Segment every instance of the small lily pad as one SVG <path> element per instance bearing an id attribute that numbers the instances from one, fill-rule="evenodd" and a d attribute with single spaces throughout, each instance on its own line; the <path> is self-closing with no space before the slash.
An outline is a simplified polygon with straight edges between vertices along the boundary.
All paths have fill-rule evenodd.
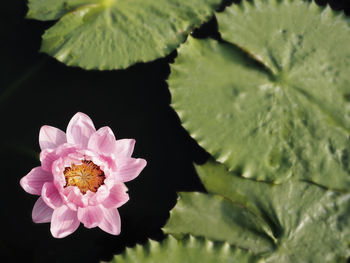
<path id="1" fill-rule="evenodd" d="M 65 64 L 90 69 L 108 70 L 113 69 L 122 69 L 138 62 L 148 62 L 167 55 L 178 47 L 192 29 L 209 19 L 222 0 L 193 0 L 189 1 L 183 0 L 129 0 L 125 1 L 117 0 L 29 0 L 29 9 L 27 17 L 40 20 L 60 20 L 43 34 L 42 51 L 54 57 Z"/>

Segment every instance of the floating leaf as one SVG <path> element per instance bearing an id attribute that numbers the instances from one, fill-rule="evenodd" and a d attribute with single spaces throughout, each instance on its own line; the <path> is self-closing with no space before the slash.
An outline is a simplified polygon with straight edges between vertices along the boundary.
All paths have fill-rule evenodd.
<path id="1" fill-rule="evenodd" d="M 196 262 L 207 263 L 217 262 L 220 263 L 250 263 L 257 262 L 257 259 L 251 252 L 232 247 L 227 243 L 222 243 L 218 244 L 206 239 L 198 238 L 191 236 L 187 236 L 179 241 L 170 235 L 166 239 L 159 243 L 155 241 L 149 240 L 144 246 L 138 245 L 134 248 L 127 248 L 123 254 L 115 256 L 111 263 L 148 263 L 146 262 L 155 263 L 165 263 L 163 262 L 172 263 L 198 263 Z"/>
<path id="2" fill-rule="evenodd" d="M 245 209 L 244 209 L 221 196 L 196 192 L 190 193 L 179 193 L 179 199 L 177 204 L 171 212 L 170 220 L 163 229 L 167 233 L 180 235 L 189 233 L 198 236 L 203 236 L 210 239 L 220 241 L 226 241 L 241 248 L 249 249 L 257 253 L 267 252 L 273 250 L 273 239 L 271 239 L 272 233 L 269 227 L 264 221 L 259 219 L 256 215 Z"/>
<path id="3" fill-rule="evenodd" d="M 222 196 L 221 200 L 216 195 L 208 194 L 188 193 L 185 199 L 181 198 L 171 213 L 171 217 L 165 228 L 167 233 L 192 233 L 196 234 L 203 224 L 207 223 L 207 229 L 199 234 L 208 237 L 212 237 L 212 232 L 216 233 L 215 240 L 226 240 L 233 245 L 240 246 L 244 244 L 244 248 L 254 251 L 267 251 L 263 256 L 267 262 L 346 262 L 346 258 L 350 255 L 350 249 L 348 245 L 350 241 L 350 194 L 342 194 L 322 188 L 314 184 L 293 180 L 285 184 L 275 185 L 245 179 L 228 172 L 222 164 L 208 163 L 196 169 L 201 179 L 208 191 Z M 232 209 L 223 209 L 221 213 L 230 214 L 243 214 L 243 211 L 250 211 L 251 215 L 256 214 L 256 222 L 264 221 L 268 228 L 273 233 L 274 247 L 269 253 L 264 247 L 264 243 L 257 242 L 248 247 L 242 241 L 245 236 L 250 238 L 253 232 L 242 225 L 242 229 L 238 230 L 232 228 L 231 232 L 235 232 L 234 240 L 226 237 L 230 234 L 219 231 L 220 226 L 228 223 L 224 221 L 229 217 L 222 217 L 220 213 L 213 214 L 212 207 L 219 207 L 222 200 L 229 200 L 232 204 Z M 233 226 L 246 220 L 251 221 L 251 216 L 245 217 L 230 217 L 230 222 Z M 200 207 L 192 204 L 201 202 L 203 198 L 208 199 Z M 262 236 L 261 230 L 256 233 L 256 240 L 260 240 Z M 270 232 L 266 232 L 264 236 L 270 236 Z M 214 218 L 208 223 L 208 217 Z"/>
<path id="4" fill-rule="evenodd" d="M 350 29 L 347 19 L 335 12 L 303 1 L 290 1 L 256 0 L 254 5 L 243 0 L 240 6 L 229 7 L 223 14 L 218 14 L 219 28 L 224 39 L 236 44 L 222 43 L 212 40 L 197 40 L 192 38 L 179 49 L 179 55 L 172 67 L 172 73 L 168 82 L 172 95 L 172 104 L 182 120 L 183 125 L 196 140 L 220 162 L 224 163 L 230 170 L 240 173 L 243 177 L 276 183 L 281 183 L 292 177 L 313 182 L 334 189 L 350 191 L 350 75 L 348 71 L 350 64 Z"/>
<path id="5" fill-rule="evenodd" d="M 41 51 L 45 52 L 68 65 L 77 66 L 87 69 L 122 69 L 138 62 L 147 62 L 165 56 L 178 47 L 192 29 L 208 19 L 212 14 L 214 9 L 220 4 L 221 0 L 194 0 L 190 1 L 182 0 L 129 0 L 125 1 L 115 0 L 29 0 L 29 8 L 28 17 L 41 20 L 50 20 L 61 19 L 43 35 Z"/>

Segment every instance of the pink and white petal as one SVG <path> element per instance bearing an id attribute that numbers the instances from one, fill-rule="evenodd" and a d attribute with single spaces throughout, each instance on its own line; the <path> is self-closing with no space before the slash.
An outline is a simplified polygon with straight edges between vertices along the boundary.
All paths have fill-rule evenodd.
<path id="1" fill-rule="evenodd" d="M 126 186 L 122 183 L 119 183 L 115 185 L 114 186 L 110 191 L 109 195 L 102 203 L 103 206 L 108 209 L 113 208 L 117 208 L 121 206 L 126 203 L 129 199 L 129 195 L 127 193 L 128 190 Z"/>
<path id="2" fill-rule="evenodd" d="M 63 205 L 63 203 L 62 198 L 53 182 L 48 182 L 44 184 L 42 189 L 41 196 L 43 200 L 47 205 L 53 209 L 55 209 Z"/>
<path id="3" fill-rule="evenodd" d="M 57 128 L 50 126 L 45 125 L 41 127 L 39 134 L 39 143 L 41 150 L 48 149 L 53 149 L 57 147 L 62 144 L 66 143 L 67 139 L 65 133 L 61 130 Z"/>
<path id="4" fill-rule="evenodd" d="M 121 231 L 121 221 L 119 213 L 117 209 L 117 208 L 108 209 L 104 208 L 102 208 L 103 212 L 103 219 L 99 225 L 99 228 L 108 233 L 114 235 L 119 235 Z"/>
<path id="5" fill-rule="evenodd" d="M 32 218 L 33 222 L 38 223 L 46 223 L 51 221 L 52 215 L 54 210 L 48 206 L 46 204 L 41 197 L 39 197 L 34 205 L 32 212 Z"/>
<path id="6" fill-rule="evenodd" d="M 61 145 L 57 148 L 53 150 L 54 149 L 45 149 L 41 151 L 40 156 L 41 165 L 44 170 L 48 171 L 52 171 L 53 166 L 52 166 L 55 161 L 60 158 L 65 158 L 69 155 L 74 153 L 78 151 L 78 147 L 70 145 L 66 143 Z"/>
<path id="7" fill-rule="evenodd" d="M 62 187 L 61 190 L 59 192 L 61 196 L 63 203 L 71 209 L 71 210 L 76 211 L 78 210 L 78 206 L 74 203 L 69 201 L 67 197 L 67 195 L 66 197 L 62 190 Z M 56 187 L 61 187 L 59 186 L 58 186 L 55 184 Z M 70 187 L 72 187 L 71 185 Z"/>
<path id="8" fill-rule="evenodd" d="M 133 152 L 136 141 L 133 139 L 121 139 L 116 141 L 116 146 L 114 154 L 115 154 L 116 158 L 122 158 L 131 157 L 131 156 Z"/>
<path id="9" fill-rule="evenodd" d="M 79 112 L 73 116 L 68 125 L 67 128 L 66 134 L 68 143 L 78 145 L 84 148 L 88 147 L 88 141 L 92 134 L 96 132 L 96 130 L 92 121 L 89 116 L 83 113 Z"/>
<path id="10" fill-rule="evenodd" d="M 105 167 L 102 167 L 100 166 L 103 171 L 107 171 L 105 170 L 109 169 L 114 172 L 117 171 L 117 167 L 115 157 L 114 159 L 114 155 L 110 156 L 104 156 L 102 155 L 100 156 L 102 160 L 103 160 L 105 165 L 103 166 Z"/>
<path id="11" fill-rule="evenodd" d="M 78 206 L 76 204 L 72 203 L 66 203 L 65 205 L 72 210 L 77 212 L 78 208 Z"/>
<path id="12" fill-rule="evenodd" d="M 74 232 L 79 226 L 80 223 L 77 217 L 77 212 L 72 210 L 66 206 L 64 205 L 54 210 L 52 217 L 50 230 L 51 230 L 52 235 L 56 238 L 62 238 L 67 236 Z"/>
<path id="13" fill-rule="evenodd" d="M 127 159 L 122 159 L 118 160 L 117 166 L 117 170 L 115 173 L 116 180 L 119 182 L 127 182 L 132 180 L 136 178 L 147 164 L 146 160 L 139 158 L 138 159 L 132 158 L 125 158 Z"/>
<path id="14" fill-rule="evenodd" d="M 78 187 L 72 186 L 67 186 L 69 187 L 65 187 L 61 192 L 66 198 L 66 202 L 69 202 L 74 204 L 78 206 L 79 207 L 85 207 L 88 205 L 88 201 L 83 195 L 80 191 Z"/>
<path id="15" fill-rule="evenodd" d="M 58 158 L 58 156 L 55 151 L 56 150 L 50 149 L 45 149 L 41 151 L 40 156 L 41 166 L 43 170 L 50 172 L 52 169 L 52 165 L 54 161 Z"/>
<path id="16" fill-rule="evenodd" d="M 79 206 L 77 215 L 80 222 L 83 223 L 86 228 L 92 228 L 98 226 L 101 222 L 103 218 L 103 211 L 101 207 L 99 206 L 90 206 L 83 208 L 80 207 Z"/>
<path id="17" fill-rule="evenodd" d="M 88 190 L 86 194 L 84 195 L 88 196 L 88 200 L 89 206 L 95 206 L 103 202 L 109 195 L 109 191 L 106 185 L 105 184 L 100 186 L 96 193 L 94 193 Z"/>
<path id="18" fill-rule="evenodd" d="M 116 181 L 116 179 L 114 175 L 111 171 L 108 171 L 108 173 L 105 172 L 105 175 L 106 177 L 104 181 L 104 185 L 106 185 L 108 189 L 110 189 L 115 185 Z"/>
<path id="19" fill-rule="evenodd" d="M 20 184 L 24 190 L 28 193 L 35 195 L 40 195 L 41 193 L 42 188 L 45 182 L 52 181 L 52 174 L 49 172 L 45 171 L 40 167 L 35 167 L 25 176 L 20 180 Z"/>
<path id="20" fill-rule="evenodd" d="M 65 177 L 64 174 L 65 167 L 61 158 L 57 159 L 59 160 L 54 161 L 52 166 L 53 182 L 58 190 L 61 192 L 64 187 L 65 187 L 66 183 Z"/>
<path id="21" fill-rule="evenodd" d="M 112 130 L 108 127 L 102 127 L 91 136 L 88 143 L 88 148 L 100 154 L 104 155 L 109 156 L 115 152 L 116 144 L 115 136 L 114 135 Z"/>

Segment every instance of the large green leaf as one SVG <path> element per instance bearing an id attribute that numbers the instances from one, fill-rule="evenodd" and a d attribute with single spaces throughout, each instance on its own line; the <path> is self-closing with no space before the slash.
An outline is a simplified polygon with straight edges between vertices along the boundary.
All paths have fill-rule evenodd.
<path id="1" fill-rule="evenodd" d="M 134 248 L 127 248 L 123 254 L 115 256 L 111 262 L 116 263 L 148 263 L 198 263 L 198 262 L 205 263 L 211 263 L 215 262 L 220 263 L 249 263 L 258 262 L 257 258 L 250 252 L 236 248 L 231 247 L 228 243 L 215 243 L 209 240 L 191 236 L 187 236 L 180 240 L 178 240 L 171 236 L 169 236 L 160 243 L 155 241 L 149 240 L 144 246 L 138 245 Z"/>
<path id="2" fill-rule="evenodd" d="M 276 183 L 280 183 L 292 177 L 314 182 L 333 189 L 350 190 L 350 75 L 348 71 L 350 64 L 350 30 L 348 20 L 334 12 L 303 1 L 267 1 L 257 0 L 254 5 L 242 0 L 242 5 L 229 8 L 223 13 L 218 15 L 219 26 L 223 38 L 242 48 L 246 52 L 228 43 L 220 43 L 213 40 L 201 40 L 191 39 L 179 49 L 179 55 L 172 67 L 172 73 L 169 80 L 173 106 L 181 118 L 183 125 L 196 140 L 220 162 L 225 163 L 230 170 L 239 172 L 243 177 Z"/>
<path id="3" fill-rule="evenodd" d="M 350 255 L 350 194 L 342 194 L 322 188 L 314 184 L 295 180 L 291 180 L 285 184 L 275 185 L 245 179 L 228 172 L 222 164 L 208 163 L 196 169 L 208 192 L 222 195 L 221 200 L 213 194 L 188 193 L 185 199 L 181 198 L 173 210 L 169 221 L 165 228 L 167 233 L 192 233 L 212 238 L 212 232 L 216 233 L 215 240 L 227 241 L 237 246 L 244 244 L 244 248 L 254 251 L 266 252 L 263 256 L 266 262 L 346 262 L 346 258 Z M 250 228 L 235 229 L 235 225 L 240 224 L 246 220 L 253 222 L 251 216 L 243 215 L 243 211 L 250 211 L 250 215 L 254 215 L 257 223 L 262 221 L 270 227 L 264 227 L 263 231 L 268 230 L 273 231 L 274 248 L 270 251 L 264 248 L 265 244 L 261 242 L 242 242 L 243 238 L 251 238 L 253 233 Z M 222 200 L 229 200 L 232 204 L 232 208 L 213 213 L 213 208 L 221 205 Z M 220 231 L 220 225 L 232 225 L 232 229 L 226 228 L 227 233 Z M 261 230 L 256 233 L 256 240 L 261 240 L 262 235 Z M 197 232 L 203 224 L 207 224 L 206 231 Z M 200 207 L 192 204 L 204 201 Z M 227 216 L 230 214 L 237 214 L 236 218 Z M 265 236 L 270 236 L 270 232 L 265 232 Z M 208 217 L 213 219 L 208 223 Z M 230 223 L 226 222 L 229 217 Z M 247 248 L 246 244 L 251 244 Z M 227 238 L 231 234 L 231 238 Z"/>
<path id="4" fill-rule="evenodd" d="M 248 210 L 244 209 L 221 196 L 196 192 L 190 193 L 183 192 L 179 194 L 179 199 L 177 204 L 171 212 L 170 220 L 163 229 L 167 233 L 178 234 L 186 234 L 190 233 L 197 236 L 204 236 L 210 239 L 220 241 L 226 241 L 236 246 L 254 251 L 256 253 L 270 252 L 273 248 L 273 236 L 268 224 L 259 218 Z"/>
<path id="5" fill-rule="evenodd" d="M 135 0 L 122 1 L 118 0 L 29 0 L 29 8 L 28 17 L 43 20 L 61 19 L 43 35 L 41 51 L 45 52 L 68 65 L 78 66 L 87 69 L 122 69 L 138 62 L 147 62 L 165 56 L 178 47 L 192 29 L 208 19 L 212 14 L 215 8 L 220 4 L 221 0 Z"/>
<path id="6" fill-rule="evenodd" d="M 91 4 L 91 5 L 101 3 L 101 4 L 105 1 L 101 0 L 28 0 L 28 9 L 27 18 L 37 19 L 43 21 L 53 20 L 57 20 L 69 12 L 73 12 L 80 7 Z"/>

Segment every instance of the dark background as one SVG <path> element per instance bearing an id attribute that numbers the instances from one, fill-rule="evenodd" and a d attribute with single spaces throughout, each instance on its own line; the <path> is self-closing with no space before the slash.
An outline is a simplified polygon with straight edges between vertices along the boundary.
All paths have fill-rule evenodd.
<path id="1" fill-rule="evenodd" d="M 182 127 L 176 114 L 169 105 L 171 98 L 166 82 L 170 69 L 168 64 L 173 62 L 176 55 L 176 50 L 167 57 L 150 63 L 135 65 L 126 70 L 116 71 L 87 71 L 77 68 L 68 67 L 45 55 L 38 52 L 42 33 L 54 23 L 23 19 L 27 9 L 25 0 L 2 1 L 0 9 L 0 158 L 0 201 L 1 207 L 0 262 L 97 262 L 101 260 L 110 260 L 113 254 L 122 252 L 125 247 L 145 242 L 149 238 L 161 240 L 163 235 L 160 229 L 165 223 L 176 200 L 176 191 L 204 190 L 195 173 L 192 163 L 203 163 L 210 156 L 193 141 Z M 122 218 L 122 233 L 118 236 L 112 236 L 97 228 L 88 230 L 82 226 L 71 235 L 63 239 L 56 239 L 51 236 L 48 224 L 33 224 L 31 217 L 31 211 L 37 197 L 25 193 L 18 181 L 34 167 L 40 165 L 37 156 L 39 152 L 38 135 L 40 127 L 45 124 L 65 130 L 69 120 L 78 110 L 88 114 L 94 121 L 96 128 L 107 125 L 111 127 L 118 138 L 133 138 L 137 141 L 134 156 L 144 158 L 148 161 L 148 165 L 137 179 L 127 184 L 131 200 L 119 210 Z M 211 36 L 220 40 L 215 17 L 192 33 L 197 37 Z M 328 1 L 335 10 L 345 10 L 349 15 L 350 7 L 349 1 Z M 220 10 L 234 1 L 224 1 Z M 316 1 L 320 4 L 326 5 L 327 1 Z"/>

